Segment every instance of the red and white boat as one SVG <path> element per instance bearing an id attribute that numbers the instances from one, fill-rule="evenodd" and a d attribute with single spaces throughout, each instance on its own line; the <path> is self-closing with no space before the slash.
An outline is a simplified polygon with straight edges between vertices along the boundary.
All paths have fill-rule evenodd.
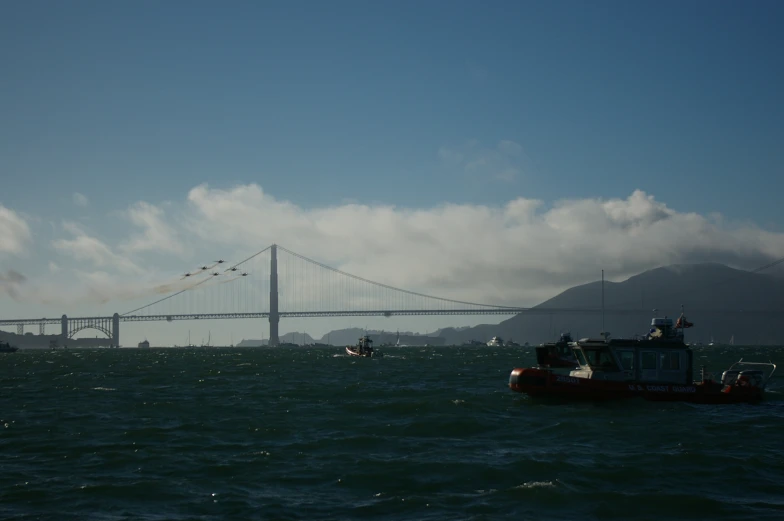
<path id="1" fill-rule="evenodd" d="M 549 367 L 516 368 L 510 373 L 509 388 L 533 397 L 554 397 L 573 400 L 611 400 L 637 397 L 655 401 L 681 401 L 716 404 L 754 402 L 762 400 L 766 386 L 776 368 L 774 363 L 758 363 L 739 361 L 723 372 L 719 382 L 707 375 L 703 367 L 700 381 L 693 381 L 693 353 L 683 340 L 683 328 L 693 326 L 681 315 L 674 327 L 671 318 L 653 318 L 650 331 L 645 337 L 628 339 L 582 339 L 570 345 L 578 366 L 567 374 Z"/>

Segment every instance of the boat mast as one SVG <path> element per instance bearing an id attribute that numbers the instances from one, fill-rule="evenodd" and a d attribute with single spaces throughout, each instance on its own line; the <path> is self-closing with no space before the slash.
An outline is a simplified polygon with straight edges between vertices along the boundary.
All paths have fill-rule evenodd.
<path id="1" fill-rule="evenodd" d="M 605 331 L 604 303 L 604 271 L 602 268 L 601 274 L 602 272 L 601 289 L 601 310 L 602 330 L 601 334 L 606 342 L 607 338 Z"/>
<path id="2" fill-rule="evenodd" d="M 681 324 L 681 341 L 685 343 L 685 334 L 684 336 L 685 330 L 685 319 L 686 321 L 684 314 L 684 306 L 682 303 L 681 308 L 681 316 L 680 320 Z"/>

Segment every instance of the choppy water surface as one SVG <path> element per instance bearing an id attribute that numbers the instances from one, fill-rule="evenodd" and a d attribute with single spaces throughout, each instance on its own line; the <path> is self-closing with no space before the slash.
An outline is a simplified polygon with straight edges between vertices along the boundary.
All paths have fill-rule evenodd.
<path id="1" fill-rule="evenodd" d="M 558 405 L 533 401 L 506 388 L 510 369 L 534 363 L 531 348 L 387 348 L 385 359 L 355 359 L 340 354 L 342 349 L 288 349 L 275 349 L 22 351 L 0 356 L 0 519 L 141 519 L 152 520 L 217 519 L 634 519 L 784 519 L 784 386 L 775 378 L 768 401 L 758 405 L 711 406 L 637 401 L 608 404 Z M 711 348 L 695 352 L 695 361 L 707 360 L 717 372 L 740 357 L 784 363 L 784 348 Z"/>

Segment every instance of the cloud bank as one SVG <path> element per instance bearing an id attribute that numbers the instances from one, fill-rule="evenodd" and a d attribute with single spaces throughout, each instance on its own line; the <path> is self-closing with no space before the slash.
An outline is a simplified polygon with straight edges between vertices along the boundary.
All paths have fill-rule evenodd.
<path id="1" fill-rule="evenodd" d="M 54 269 L 44 269 L 50 280 L 74 280 L 87 289 L 84 297 L 103 302 L 113 299 L 153 296 L 184 287 L 181 273 L 218 258 L 237 261 L 274 243 L 342 270 L 375 281 L 428 294 L 462 300 L 503 305 L 532 306 L 576 284 L 598 280 L 602 268 L 610 280 L 621 280 L 647 269 L 677 263 L 718 262 L 749 269 L 784 256 L 784 234 L 767 231 L 752 224 L 726 222 L 721 216 L 679 212 L 639 189 L 619 200 L 594 198 L 559 200 L 549 205 L 537 199 L 515 198 L 500 208 L 480 205 L 452 204 L 420 209 L 347 203 L 307 209 L 271 196 L 255 183 L 224 189 L 201 185 L 192 188 L 183 201 L 167 203 L 167 211 L 145 201 L 132 205 L 119 224 L 132 225 L 113 246 L 72 222 L 62 224 L 63 236 L 50 244 L 59 255 Z M 0 206 L 2 243 L 8 251 L 19 251 L 30 235 L 25 223 Z M 70 258 L 79 265 L 69 269 L 63 260 Z M 506 153 L 515 153 L 514 144 L 506 143 Z"/>
<path id="2" fill-rule="evenodd" d="M 12 210 L 0 204 L 0 254 L 6 253 L 18 255 L 24 252 L 31 237 L 30 229 L 26 221 L 18 214 Z"/>
<path id="3" fill-rule="evenodd" d="M 506 304 L 535 304 L 575 284 L 598 279 L 603 268 L 610 277 L 625 278 L 644 270 L 675 263 L 720 262 L 749 268 L 784 255 L 784 236 L 749 225 L 726 224 L 720 217 L 678 212 L 638 189 L 624 199 L 575 199 L 558 201 L 547 210 L 543 201 L 517 197 L 500 209 L 479 205 L 446 205 L 422 210 L 351 204 L 312 209 L 304 209 L 264 193 L 258 185 L 243 185 L 225 191 L 202 185 L 190 190 L 185 218 L 189 231 L 221 248 L 253 243 L 263 246 L 277 242 L 296 252 L 372 280 L 446 297 Z"/>

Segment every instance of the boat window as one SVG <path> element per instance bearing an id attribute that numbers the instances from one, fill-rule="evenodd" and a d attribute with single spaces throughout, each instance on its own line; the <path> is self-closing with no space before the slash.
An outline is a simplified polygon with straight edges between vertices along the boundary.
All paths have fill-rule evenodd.
<path id="1" fill-rule="evenodd" d="M 600 348 L 590 349 L 583 348 L 586 357 L 591 368 L 595 370 L 599 369 L 605 371 L 617 371 L 618 369 L 617 364 L 610 351 L 605 347 Z"/>
<path id="2" fill-rule="evenodd" d="M 581 349 L 574 349 L 573 352 L 574 352 L 579 364 L 582 366 L 586 366 L 589 365 L 587 362 L 583 352 Z"/>
<path id="3" fill-rule="evenodd" d="M 660 354 L 660 359 L 661 363 L 660 368 L 663 370 L 680 370 L 680 352 L 665 352 Z"/>
<path id="4" fill-rule="evenodd" d="M 641 352 L 641 366 L 642 370 L 657 370 L 657 352 Z"/>
<path id="5" fill-rule="evenodd" d="M 619 351 L 617 352 L 619 356 L 622 368 L 625 370 L 632 371 L 634 370 L 634 351 L 626 350 L 624 351 Z"/>

